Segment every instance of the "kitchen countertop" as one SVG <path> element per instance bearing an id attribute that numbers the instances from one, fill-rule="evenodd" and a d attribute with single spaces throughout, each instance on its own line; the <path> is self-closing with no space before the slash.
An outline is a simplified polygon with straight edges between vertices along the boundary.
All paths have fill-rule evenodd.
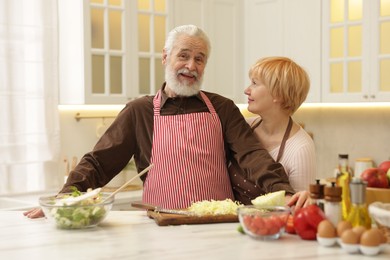
<path id="1" fill-rule="evenodd" d="M 337 246 L 328 248 L 320 246 L 316 241 L 305 241 L 294 235 L 284 234 L 279 240 L 271 241 L 260 241 L 241 234 L 237 231 L 238 223 L 168 226 L 162 227 L 157 225 L 153 220 L 148 218 L 145 211 L 111 211 L 101 225 L 95 228 L 80 230 L 61 230 L 56 228 L 44 218 L 36 219 L 29 219 L 22 215 L 22 211 L 1 211 L 0 216 L 0 259 L 124 259 L 262 259 L 355 259 L 390 259 L 390 244 L 387 244 L 383 252 L 376 256 L 372 257 L 359 254 L 350 255 Z"/>
<path id="2" fill-rule="evenodd" d="M 29 193 L 16 195 L 4 196 L 0 196 L 0 211 L 15 210 L 27 210 L 32 208 L 39 207 L 39 198 L 42 196 L 52 196 L 58 193 L 58 189 L 57 191 L 50 191 L 35 193 Z M 133 209 L 130 204 L 135 201 L 139 201 L 142 200 L 142 189 L 137 189 L 129 191 L 122 191 L 116 194 L 114 204 L 114 210 L 131 210 Z"/>

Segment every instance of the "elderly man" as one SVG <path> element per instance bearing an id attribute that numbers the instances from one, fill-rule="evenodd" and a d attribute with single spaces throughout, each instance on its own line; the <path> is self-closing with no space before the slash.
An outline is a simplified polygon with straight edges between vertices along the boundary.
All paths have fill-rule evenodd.
<path id="1" fill-rule="evenodd" d="M 210 53 L 210 44 L 207 35 L 198 27 L 191 25 L 184 25 L 173 29 L 168 36 L 164 47 L 162 60 L 165 67 L 165 82 L 155 96 L 145 96 L 129 102 L 99 141 L 91 152 L 87 153 L 69 176 L 61 192 L 69 192 L 72 185 L 83 191 L 89 188 L 102 187 L 121 171 L 133 156 L 139 171 L 153 163 L 154 167 L 142 178 L 144 184 L 142 201 L 167 208 L 186 208 L 193 202 L 212 199 L 217 200 L 234 199 L 232 188 L 227 168 L 230 159 L 237 161 L 239 166 L 244 172 L 245 178 L 259 186 L 265 192 L 284 190 L 289 196 L 294 193 L 282 166 L 274 161 L 257 140 L 236 105 L 230 100 L 216 94 L 200 90 L 205 67 Z M 291 205 L 295 203 L 299 207 L 307 203 L 307 194 L 296 194 L 288 201 Z M 23 213 L 32 218 L 42 216 L 42 211 L 37 209 Z"/>

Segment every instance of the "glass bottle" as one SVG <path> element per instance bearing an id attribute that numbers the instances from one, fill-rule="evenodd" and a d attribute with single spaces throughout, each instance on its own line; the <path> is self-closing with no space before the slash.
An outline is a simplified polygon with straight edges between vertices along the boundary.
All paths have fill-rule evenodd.
<path id="1" fill-rule="evenodd" d="M 337 187 L 338 186 L 342 188 L 341 201 L 342 217 L 343 218 L 341 219 L 346 220 L 349 214 L 350 209 L 351 205 L 350 198 L 350 189 L 349 185 L 352 177 L 352 174 L 349 167 L 348 160 L 348 154 L 339 154 L 338 166 L 338 170 L 336 180 Z"/>
<path id="2" fill-rule="evenodd" d="M 347 220 L 351 223 L 353 227 L 358 226 L 363 226 L 367 228 L 367 229 L 371 228 L 371 218 L 370 218 L 366 202 L 366 198 L 365 198 L 367 183 L 362 181 L 360 178 L 355 178 L 350 182 L 351 198 L 352 206 L 349 214 Z"/>
<path id="3" fill-rule="evenodd" d="M 316 183 L 314 184 L 310 184 L 309 188 L 310 192 L 310 197 L 313 205 L 314 204 L 315 204 L 324 211 L 324 184 L 320 184 L 320 180 L 318 179 L 316 179 Z"/>
<path id="4" fill-rule="evenodd" d="M 324 187 L 324 197 L 325 201 L 324 206 L 324 212 L 327 219 L 332 222 L 332 223 L 336 228 L 338 224 L 342 219 L 342 211 L 341 202 L 342 188 L 338 186 L 335 185 L 335 182 L 331 182 L 331 186 L 328 185 Z"/>

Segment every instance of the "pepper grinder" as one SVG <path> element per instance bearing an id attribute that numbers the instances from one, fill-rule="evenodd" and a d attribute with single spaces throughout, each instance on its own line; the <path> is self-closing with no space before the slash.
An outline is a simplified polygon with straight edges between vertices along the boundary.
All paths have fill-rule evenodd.
<path id="1" fill-rule="evenodd" d="M 310 184 L 309 188 L 310 192 L 310 197 L 312 201 L 312 204 L 316 204 L 318 206 L 324 211 L 324 184 L 320 184 L 320 180 L 318 179 L 316 179 L 316 183 L 314 184 Z"/>
<path id="2" fill-rule="evenodd" d="M 358 226 L 363 226 L 367 228 L 367 229 L 371 228 L 371 219 L 369 215 L 368 210 L 366 203 L 366 191 L 367 183 L 362 181 L 360 178 L 353 178 L 350 184 L 351 198 L 352 206 L 349 214 L 346 220 L 351 223 L 353 227 Z"/>

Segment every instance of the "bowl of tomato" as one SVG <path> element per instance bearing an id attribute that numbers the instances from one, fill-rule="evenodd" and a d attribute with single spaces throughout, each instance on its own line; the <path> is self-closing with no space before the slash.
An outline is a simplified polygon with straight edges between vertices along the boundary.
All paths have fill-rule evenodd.
<path id="1" fill-rule="evenodd" d="M 272 240 L 279 239 L 284 232 L 285 227 L 287 223 L 288 218 L 290 214 L 290 208 L 283 206 L 259 206 L 249 205 L 240 207 L 237 210 L 240 223 L 243 228 L 244 232 L 253 238 L 263 240 Z"/>

